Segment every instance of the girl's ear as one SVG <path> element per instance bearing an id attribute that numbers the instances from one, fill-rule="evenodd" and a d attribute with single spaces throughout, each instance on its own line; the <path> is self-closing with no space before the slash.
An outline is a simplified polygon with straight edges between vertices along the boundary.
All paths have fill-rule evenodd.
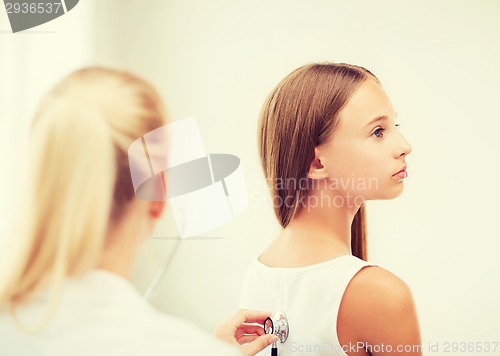
<path id="1" fill-rule="evenodd" d="M 320 157 L 318 148 L 314 148 L 315 155 L 313 161 L 311 162 L 308 174 L 308 178 L 313 179 L 322 179 L 327 178 L 327 173 L 325 167 L 322 165 Z"/>
<path id="2" fill-rule="evenodd" d="M 153 219 L 157 219 L 161 217 L 164 210 L 165 206 L 166 203 L 163 201 L 153 201 L 149 203 L 149 213 L 150 215 Z"/>

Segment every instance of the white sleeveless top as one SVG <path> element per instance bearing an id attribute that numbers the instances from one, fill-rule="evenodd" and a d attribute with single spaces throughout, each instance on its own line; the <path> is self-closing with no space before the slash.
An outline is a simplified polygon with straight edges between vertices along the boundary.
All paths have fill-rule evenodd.
<path id="1" fill-rule="evenodd" d="M 328 261 L 308 266 L 293 268 L 271 268 L 255 259 L 248 268 L 244 279 L 240 301 L 240 308 L 263 310 L 273 312 L 282 311 L 286 314 L 289 324 L 289 336 L 286 342 L 278 345 L 279 356 L 320 355 L 346 355 L 338 340 L 337 333 L 337 316 L 343 295 L 349 283 L 356 273 L 364 267 L 373 265 L 351 255 L 344 255 Z M 257 355 L 270 355 L 270 350 L 267 348 Z"/>

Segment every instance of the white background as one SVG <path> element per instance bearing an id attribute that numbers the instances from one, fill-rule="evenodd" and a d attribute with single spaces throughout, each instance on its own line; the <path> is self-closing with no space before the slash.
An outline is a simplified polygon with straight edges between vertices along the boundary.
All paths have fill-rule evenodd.
<path id="1" fill-rule="evenodd" d="M 269 204 L 258 159 L 256 141 L 257 116 L 265 96 L 289 71 L 309 62 L 328 61 L 352 63 L 367 67 L 380 78 L 398 113 L 403 132 L 412 145 L 405 193 L 397 200 L 368 203 L 369 259 L 393 272 L 409 283 L 416 299 L 424 344 L 451 341 L 500 341 L 500 258 L 499 189 L 500 102 L 500 1 L 359 1 L 349 2 L 318 0 L 234 1 L 213 0 L 209 1 L 173 0 L 165 1 L 83 0 L 72 11 L 50 23 L 13 35 L 4 12 L 0 13 L 0 167 L 0 228 L 5 242 L 15 200 L 30 117 L 40 96 L 66 73 L 83 65 L 100 64 L 124 67 L 141 74 L 154 83 L 163 94 L 173 120 L 196 114 L 207 152 L 234 154 L 241 158 L 249 193 L 248 211 L 234 221 L 199 238 L 183 241 L 151 301 L 163 311 L 188 318 L 210 331 L 236 309 L 241 279 L 247 264 L 273 239 L 279 229 Z M 139 251 L 132 282 L 143 292 L 158 268 L 171 251 L 177 231 L 169 211 L 153 236 Z"/>

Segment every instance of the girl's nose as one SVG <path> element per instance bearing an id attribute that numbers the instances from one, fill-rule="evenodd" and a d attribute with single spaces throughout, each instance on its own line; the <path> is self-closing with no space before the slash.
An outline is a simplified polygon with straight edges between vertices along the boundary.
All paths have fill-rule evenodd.
<path id="1" fill-rule="evenodd" d="M 402 156 L 406 156 L 411 153 L 412 149 L 411 145 L 409 143 L 400 132 L 399 135 L 399 139 L 397 149 L 395 152 L 396 154 L 396 158 L 398 158 Z"/>

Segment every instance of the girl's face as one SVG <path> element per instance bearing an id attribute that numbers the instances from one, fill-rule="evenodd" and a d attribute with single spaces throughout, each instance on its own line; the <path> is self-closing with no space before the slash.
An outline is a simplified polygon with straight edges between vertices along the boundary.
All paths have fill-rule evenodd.
<path id="1" fill-rule="evenodd" d="M 411 151 L 411 147 L 398 130 L 395 122 L 396 114 L 388 97 L 382 87 L 373 80 L 368 78 L 357 90 L 339 114 L 339 121 L 330 141 L 316 148 L 316 156 L 319 160 L 324 176 L 337 194 L 350 195 L 354 200 L 357 196 L 363 200 L 382 199 L 390 199 L 396 197 L 402 192 L 404 179 L 407 175 L 405 158 Z"/>

